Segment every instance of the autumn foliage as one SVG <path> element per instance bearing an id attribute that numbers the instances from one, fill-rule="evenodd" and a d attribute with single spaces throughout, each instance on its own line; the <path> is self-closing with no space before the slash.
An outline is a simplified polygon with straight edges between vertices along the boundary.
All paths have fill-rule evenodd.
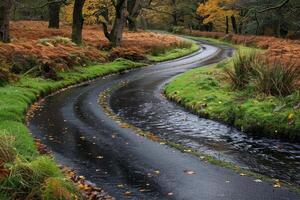
<path id="1" fill-rule="evenodd" d="M 234 4 L 235 0 L 210 0 L 203 3 L 201 3 L 197 9 L 197 14 L 200 16 L 204 17 L 203 24 L 207 24 L 212 23 L 214 24 L 214 30 L 217 31 L 221 31 L 225 30 L 226 21 L 226 17 L 237 16 L 238 16 L 239 12 L 238 10 L 230 8 L 230 5 L 227 9 L 225 5 L 229 5 Z"/>
<path id="2" fill-rule="evenodd" d="M 181 40 L 174 36 L 145 32 L 132 33 L 128 32 L 124 33 L 124 40 L 119 48 L 111 50 L 111 55 L 103 52 L 111 49 L 110 46 L 101 29 L 99 26 L 86 26 L 83 31 L 84 44 L 81 46 L 77 46 L 71 42 L 69 38 L 71 34 L 71 27 L 67 25 L 62 26 L 61 29 L 48 29 L 46 22 L 22 21 L 11 23 L 11 29 L 12 43 L 8 44 L 0 44 L 0 61 L 8 66 L 12 66 L 11 70 L 15 73 L 25 73 L 34 67 L 45 64 L 56 71 L 64 71 L 69 69 L 76 65 L 84 66 L 89 63 L 100 63 L 107 62 L 111 58 L 124 57 L 124 58 L 140 60 L 145 57 L 145 53 L 151 53 L 151 50 L 172 46 L 179 44 Z"/>

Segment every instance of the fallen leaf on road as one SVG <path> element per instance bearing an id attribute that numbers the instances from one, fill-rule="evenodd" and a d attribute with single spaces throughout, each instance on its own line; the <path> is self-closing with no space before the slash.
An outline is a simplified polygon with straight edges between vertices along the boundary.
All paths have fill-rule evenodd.
<path id="1" fill-rule="evenodd" d="M 242 173 L 240 173 L 240 176 L 246 176 L 246 174 Z"/>
<path id="2" fill-rule="evenodd" d="M 272 186 L 275 188 L 281 188 L 281 184 L 279 179 L 275 179 L 275 184 Z"/>
<path id="3" fill-rule="evenodd" d="M 279 183 L 277 183 L 272 186 L 275 188 L 281 188 L 281 184 Z"/>
<path id="4" fill-rule="evenodd" d="M 121 128 L 125 128 L 126 129 L 130 128 L 130 125 L 126 124 L 122 124 L 121 127 Z"/>
<path id="5" fill-rule="evenodd" d="M 143 189 L 138 190 L 141 192 L 149 192 L 151 190 Z"/>
<path id="6" fill-rule="evenodd" d="M 194 171 L 188 170 L 183 171 L 188 175 L 192 175 L 196 174 Z"/>
<path id="7" fill-rule="evenodd" d="M 133 195 L 132 194 L 132 192 L 128 191 L 127 191 L 123 194 L 127 196 Z"/>

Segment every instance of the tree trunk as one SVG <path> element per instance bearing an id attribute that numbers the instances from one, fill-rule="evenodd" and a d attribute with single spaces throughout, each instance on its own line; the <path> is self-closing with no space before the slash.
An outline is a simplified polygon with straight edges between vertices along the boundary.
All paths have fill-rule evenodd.
<path id="1" fill-rule="evenodd" d="M 238 28 L 238 34 L 242 34 L 243 30 L 243 22 L 240 22 Z"/>
<path id="2" fill-rule="evenodd" d="M 233 31 L 236 35 L 238 33 L 236 19 L 234 15 L 232 15 L 231 18 L 232 25 Z"/>
<path id="3" fill-rule="evenodd" d="M 0 41 L 5 42 L 10 42 L 9 28 L 10 16 L 10 12 L 12 5 L 12 0 L 1 0 L 0 5 Z"/>
<path id="4" fill-rule="evenodd" d="M 82 10 L 83 12 L 83 8 L 85 1 L 86 0 L 75 0 L 73 12 L 73 16 L 72 33 L 72 41 L 77 44 L 81 44 L 82 42 L 82 32 L 84 20 Z"/>
<path id="5" fill-rule="evenodd" d="M 141 25 L 143 29 L 144 30 L 148 29 L 148 22 L 146 18 L 142 16 L 141 19 Z"/>
<path id="6" fill-rule="evenodd" d="M 257 15 L 257 13 L 255 13 L 254 17 L 255 15 L 256 25 L 257 25 L 256 28 L 256 35 L 260 34 L 259 33 L 260 25 Z"/>
<path id="7" fill-rule="evenodd" d="M 113 27 L 110 33 L 108 31 L 108 26 L 104 21 L 103 26 L 103 30 L 106 37 L 110 42 L 113 47 L 119 46 L 122 39 L 124 28 L 127 19 L 126 15 L 127 11 L 127 0 L 118 0 L 118 1 L 115 6 L 116 14 L 114 22 Z"/>
<path id="8" fill-rule="evenodd" d="M 230 33 L 229 32 L 229 20 L 227 15 L 226 17 L 226 34 Z"/>
<path id="9" fill-rule="evenodd" d="M 117 10 L 116 15 L 115 21 L 113 27 L 111 34 L 111 40 L 112 46 L 119 46 L 119 45 L 122 40 L 123 32 L 126 21 L 127 4 L 127 0 L 124 0 L 123 2 Z"/>
<path id="10" fill-rule="evenodd" d="M 48 27 L 50 28 L 54 28 L 59 29 L 60 17 L 60 15 L 61 3 L 50 3 L 48 7 L 49 13 L 49 23 Z M 48 0 L 48 2 L 50 1 L 52 0 Z"/>
<path id="11" fill-rule="evenodd" d="M 173 15 L 172 13 L 173 22 L 173 26 L 178 26 L 178 17 L 176 13 L 174 13 Z"/>
<path id="12" fill-rule="evenodd" d="M 137 18 L 139 15 L 142 7 L 141 6 L 141 0 L 132 0 L 127 2 L 127 9 L 129 14 L 127 18 L 129 31 L 133 31 L 136 32 L 137 30 Z"/>
<path id="13" fill-rule="evenodd" d="M 129 31 L 131 31 L 136 32 L 137 30 L 136 19 L 132 19 L 128 20 L 128 27 Z"/>

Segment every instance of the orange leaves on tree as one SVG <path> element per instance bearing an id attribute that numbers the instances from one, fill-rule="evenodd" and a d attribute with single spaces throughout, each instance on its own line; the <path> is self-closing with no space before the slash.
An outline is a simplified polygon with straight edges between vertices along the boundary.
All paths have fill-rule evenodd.
<path id="1" fill-rule="evenodd" d="M 235 9 L 231 6 L 236 1 L 234 0 L 209 0 L 204 3 L 200 4 L 197 10 L 197 14 L 205 18 L 203 22 L 205 24 L 213 23 L 214 25 L 214 29 L 217 31 L 224 31 L 225 27 L 226 19 L 226 17 L 237 16 L 238 16 L 239 11 Z"/>

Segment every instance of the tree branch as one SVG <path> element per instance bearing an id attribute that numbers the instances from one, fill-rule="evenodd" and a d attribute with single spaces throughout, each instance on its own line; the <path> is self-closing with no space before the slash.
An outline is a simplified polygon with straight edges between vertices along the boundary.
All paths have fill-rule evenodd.
<path id="1" fill-rule="evenodd" d="M 283 2 L 277 5 L 270 7 L 267 8 L 259 11 L 257 11 L 257 13 L 261 13 L 272 10 L 278 9 L 285 6 L 285 5 L 289 3 L 290 0 L 284 0 Z"/>

